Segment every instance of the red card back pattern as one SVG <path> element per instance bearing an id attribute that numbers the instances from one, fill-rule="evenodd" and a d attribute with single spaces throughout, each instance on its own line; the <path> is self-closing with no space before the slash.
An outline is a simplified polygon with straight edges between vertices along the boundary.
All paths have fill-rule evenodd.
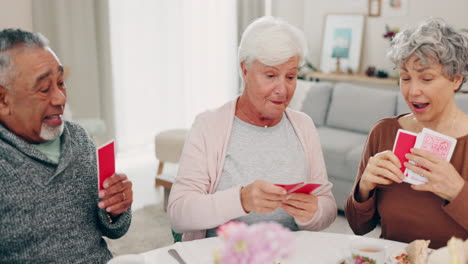
<path id="1" fill-rule="evenodd" d="M 297 185 L 304 184 L 304 182 L 298 182 L 300 183 L 290 184 L 274 184 L 276 185 L 283 188 L 287 191 L 288 191 L 296 187 Z"/>
<path id="2" fill-rule="evenodd" d="M 303 193 L 308 194 L 315 190 L 317 188 L 321 186 L 321 184 L 307 183 L 309 184 L 306 184 L 302 187 L 293 192 L 296 193 Z"/>
<path id="3" fill-rule="evenodd" d="M 274 184 L 283 188 L 287 191 L 289 192 L 292 189 L 298 187 L 298 185 L 302 185 L 297 189 L 292 192 L 295 193 L 304 193 L 308 194 L 315 190 L 317 188 L 321 186 L 322 184 L 309 183 L 305 184 L 304 182 L 299 182 L 301 183 L 290 184 L 284 185 L 286 184 Z"/>
<path id="4" fill-rule="evenodd" d="M 400 169 L 403 173 L 406 169 L 403 164 L 408 161 L 405 156 L 405 154 L 410 153 L 410 149 L 414 147 L 417 137 L 416 135 L 411 134 L 403 132 L 400 132 L 397 137 L 393 151 L 400 161 L 402 165 Z"/>
<path id="5" fill-rule="evenodd" d="M 111 142 L 99 148 L 97 153 L 98 161 L 99 188 L 99 190 L 102 190 L 104 181 L 115 173 L 115 154 L 114 141 Z"/>

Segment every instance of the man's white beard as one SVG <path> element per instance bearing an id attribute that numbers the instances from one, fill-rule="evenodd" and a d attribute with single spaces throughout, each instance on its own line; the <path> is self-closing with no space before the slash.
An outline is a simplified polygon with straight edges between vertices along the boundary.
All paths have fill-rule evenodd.
<path id="1" fill-rule="evenodd" d="M 62 133 L 64 128 L 64 124 L 62 121 L 62 124 L 58 126 L 52 127 L 48 125 L 43 122 L 41 126 L 41 129 L 39 137 L 47 141 L 53 140 L 60 136 L 61 136 Z"/>

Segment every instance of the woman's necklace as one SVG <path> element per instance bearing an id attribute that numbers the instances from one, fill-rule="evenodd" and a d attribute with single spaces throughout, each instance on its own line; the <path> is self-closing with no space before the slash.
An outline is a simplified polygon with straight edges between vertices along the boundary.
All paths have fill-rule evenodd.
<path id="1" fill-rule="evenodd" d="M 248 119 L 249 123 L 254 124 L 252 125 L 258 126 L 255 121 L 252 120 L 242 109 L 243 108 L 239 108 L 239 111 Z M 268 128 L 268 125 L 264 125 L 264 128 Z"/>

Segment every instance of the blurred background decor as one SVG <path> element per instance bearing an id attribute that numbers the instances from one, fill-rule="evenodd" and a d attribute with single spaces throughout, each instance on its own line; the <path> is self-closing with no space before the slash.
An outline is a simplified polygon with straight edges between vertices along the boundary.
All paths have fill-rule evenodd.
<path id="1" fill-rule="evenodd" d="M 365 16 L 357 14 L 347 14 L 345 15 L 331 14 L 326 17 L 322 47 L 320 66 L 321 71 L 326 72 L 339 72 L 343 69 L 351 68 L 352 72 L 359 72 L 362 46 L 361 44 L 364 34 L 364 28 Z"/>
<path id="2" fill-rule="evenodd" d="M 387 40 L 392 41 L 393 39 L 399 31 L 399 28 L 393 27 L 395 28 L 391 28 L 387 25 L 385 25 L 385 31 L 383 35 L 384 39 L 389 39 Z"/>

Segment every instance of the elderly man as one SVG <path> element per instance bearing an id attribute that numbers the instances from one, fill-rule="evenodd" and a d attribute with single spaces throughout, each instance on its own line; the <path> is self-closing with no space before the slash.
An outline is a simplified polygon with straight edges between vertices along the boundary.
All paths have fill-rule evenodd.
<path id="1" fill-rule="evenodd" d="M 74 123 L 62 120 L 63 109 L 66 102 L 66 88 L 63 78 L 63 66 L 48 45 L 48 41 L 40 34 L 17 30 L 7 29 L 0 32 L 0 230 L 0 263 L 106 263 L 112 256 L 101 236 L 118 238 L 124 235 L 128 229 L 131 219 L 130 207 L 133 200 L 131 183 L 124 174 L 113 175 L 104 184 L 105 189 L 98 193 L 96 157 L 94 144 L 83 128 Z"/>

